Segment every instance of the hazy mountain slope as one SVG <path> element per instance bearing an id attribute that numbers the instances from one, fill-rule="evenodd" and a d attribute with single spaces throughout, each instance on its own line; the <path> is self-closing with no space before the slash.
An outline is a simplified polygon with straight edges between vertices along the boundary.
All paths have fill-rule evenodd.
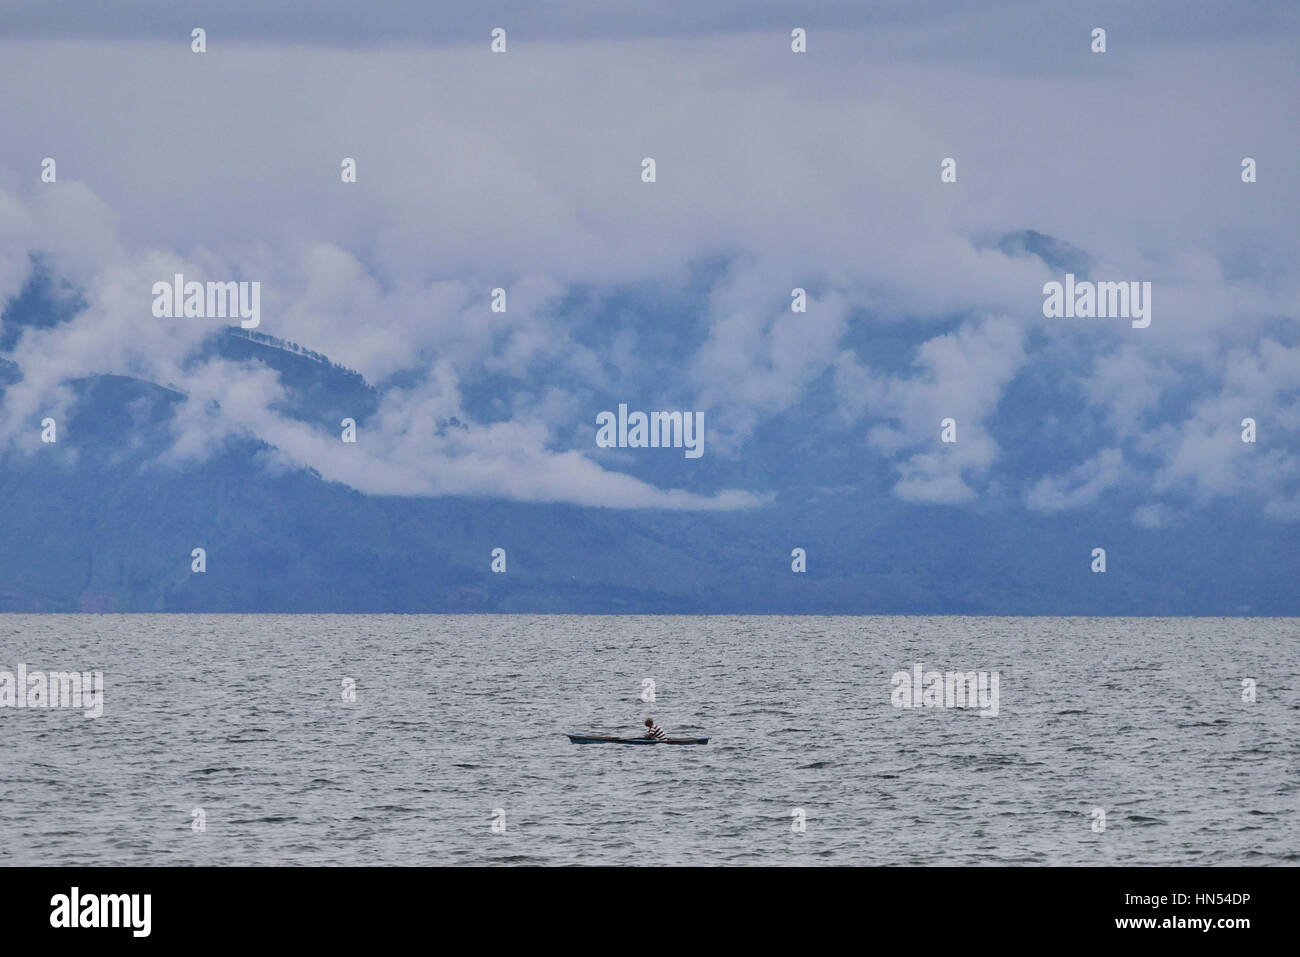
<path id="1" fill-rule="evenodd" d="M 811 453 L 794 455 L 814 424 L 829 416 L 815 388 L 806 403 L 764 425 L 754 455 L 739 467 L 747 480 L 786 490 L 764 508 L 720 513 L 617 510 L 459 498 L 369 497 L 300 468 L 285 468 L 264 443 L 235 440 L 201 464 L 165 464 L 180 392 L 123 376 L 98 376 L 73 383 L 78 399 L 55 444 L 0 456 L 0 610 L 400 612 L 443 611 L 1118 614 L 1299 614 L 1291 573 L 1300 556 L 1292 526 L 1264 521 L 1248 510 L 1217 507 L 1195 511 L 1171 529 L 1147 530 L 1131 524 L 1132 502 L 1103 500 L 1099 507 L 1050 517 L 1028 513 L 1014 500 L 992 496 L 975 508 L 909 506 L 892 497 L 890 471 L 869 456 L 809 463 Z M 274 368 L 288 393 L 287 412 L 332 431 L 345 414 L 365 421 L 379 396 L 358 374 L 276 340 L 237 333 L 214 336 L 209 352 Z M 72 296 L 39 269 L 32 288 L 4 312 L 4 336 L 15 342 L 23 327 L 65 320 Z M 1089 572 L 1090 550 L 1100 544 L 1109 552 L 1107 574 Z M 790 552 L 796 545 L 808 550 L 808 573 L 792 574 Z M 490 573 L 490 552 L 507 548 L 508 572 Z M 22 373 L 7 360 L 0 364 L 0 389 Z M 191 572 L 191 550 L 207 552 L 207 572 Z"/>

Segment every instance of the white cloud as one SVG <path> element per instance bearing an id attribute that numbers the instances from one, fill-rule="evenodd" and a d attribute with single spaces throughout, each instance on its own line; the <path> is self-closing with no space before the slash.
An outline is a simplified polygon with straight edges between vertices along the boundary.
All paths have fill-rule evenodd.
<path id="1" fill-rule="evenodd" d="M 590 395 L 653 390 L 709 410 L 711 453 L 744 456 L 757 426 L 803 400 L 812 381 L 833 370 L 845 420 L 858 424 L 867 451 L 897 460 L 896 494 L 911 501 L 966 502 L 987 486 L 1000 454 L 989 420 L 1026 361 L 1053 361 L 1115 434 L 1104 441 L 1160 459 L 1157 488 L 1209 497 L 1248 487 L 1285 512 L 1297 435 L 1286 347 L 1261 341 L 1264 319 L 1298 312 L 1300 240 L 1292 222 L 1300 187 L 1280 172 L 1300 137 L 1261 90 L 1290 88 L 1292 35 L 1170 45 L 1121 62 L 1015 50 L 1015 68 L 1001 73 L 969 56 L 949 57 L 966 35 L 960 17 L 933 30 L 908 24 L 816 35 L 819 51 L 797 60 L 769 35 L 516 44 L 505 58 L 485 46 L 368 50 L 238 45 L 219 35 L 202 58 L 179 42 L 0 42 L 0 125 L 0 296 L 17 290 L 31 249 L 50 251 L 59 270 L 85 287 L 91 308 L 71 325 L 28 335 L 15 354 L 28 378 L 6 395 L 0 437 L 22 434 L 68 376 L 113 370 L 176 383 L 220 402 L 220 421 L 187 411 L 195 451 L 234 431 L 260 435 L 295 460 L 363 489 L 435 494 L 464 489 L 538 500 L 691 508 L 753 502 L 749 493 L 659 489 L 555 446 L 556 436 L 588 421 Z M 147 317 L 147 285 L 179 271 L 263 282 L 265 331 L 305 344 L 377 381 L 404 371 L 415 384 L 386 396 L 361 454 L 344 460 L 330 438 L 258 406 L 275 392 L 261 375 L 220 364 L 188 381 L 182 367 L 205 328 Z M 730 256 L 731 272 L 700 307 L 702 344 L 675 376 L 645 356 L 646 330 L 625 330 L 609 344 L 590 341 L 553 305 L 570 285 L 678 281 L 692 262 Z M 1030 226 L 1086 247 L 1108 276 L 1154 282 L 1154 316 L 1150 330 L 1093 324 L 1043 326 L 1040 285 L 1056 274 L 1034 258 L 1007 258 L 991 247 L 1002 232 Z M 913 374 L 886 375 L 845 350 L 850 314 L 865 307 L 872 333 L 904 325 L 919 346 Z M 1261 408 L 1271 445 L 1253 460 L 1224 456 L 1241 405 Z M 1039 506 L 1094 496 L 1093 485 L 1044 462 L 1048 477 L 1021 476 Z M 503 380 L 502 422 L 473 422 L 464 394 L 488 375 Z M 1155 422 L 1150 411 L 1178 390 L 1194 392 L 1190 420 Z M 429 436 L 430 415 L 470 422 L 468 435 Z M 1261 183 L 1242 185 L 1235 165 L 1244 151 L 1261 158 Z M 59 159 L 58 184 L 36 182 L 42 155 Z M 958 443 L 937 447 L 938 421 L 957 419 Z M 791 287 L 810 289 L 809 313 L 789 313 Z M 492 286 L 509 289 L 508 313 L 487 311 Z M 359 183 L 339 182 L 341 157 L 358 158 Z M 939 184 L 938 161 L 957 158 L 958 183 Z M 657 158 L 659 182 L 640 183 L 640 157 Z M 1047 329 L 1048 351 L 1033 354 L 1032 329 Z M 978 31 L 984 49 L 1001 41 L 991 27 Z M 1260 479 L 1264 461 L 1283 479 Z M 899 51 L 864 59 L 861 48 Z"/>
<path id="2" fill-rule="evenodd" d="M 1033 511 L 1052 513 L 1094 505 L 1102 493 L 1121 483 L 1127 472 L 1121 449 L 1110 448 L 1104 450 L 1096 456 L 1061 476 L 1040 479 L 1026 495 L 1026 506 Z"/>
<path id="3" fill-rule="evenodd" d="M 867 431 L 868 446 L 887 456 L 907 455 L 899 465 L 900 479 L 894 492 L 907 501 L 955 504 L 974 498 L 977 492 L 968 482 L 983 476 L 997 459 L 998 447 L 986 429 L 986 422 L 996 409 L 1004 389 L 1025 362 L 1023 325 L 1003 316 L 966 321 L 956 331 L 929 339 L 918 348 L 914 363 L 916 374 L 908 376 L 878 376 L 841 355 L 837 369 L 837 384 L 846 409 L 855 408 L 878 423 Z M 947 418 L 955 422 L 956 442 L 941 443 L 941 424 Z"/>

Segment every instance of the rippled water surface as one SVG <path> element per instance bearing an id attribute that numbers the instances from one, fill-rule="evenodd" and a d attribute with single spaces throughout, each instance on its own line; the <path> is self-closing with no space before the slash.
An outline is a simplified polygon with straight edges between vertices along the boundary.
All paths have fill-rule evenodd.
<path id="1" fill-rule="evenodd" d="M 1300 859 L 1300 622 L 1289 619 L 1098 619 L 906 617 L 338 616 L 0 616 L 0 669 L 103 670 L 107 689 L 103 716 L 93 720 L 74 710 L 0 708 L 0 861 L 9 864 L 935 864 L 1296 864 Z M 998 671 L 1000 712 L 893 707 L 891 675 L 919 663 L 927 670 Z M 671 733 L 709 735 L 704 747 L 572 745 L 566 730 L 634 734 L 649 714 Z M 1243 678 L 1257 681 L 1257 701 L 1242 701 Z M 343 701 L 343 679 L 355 679 L 356 702 Z M 641 701 L 645 678 L 655 681 L 656 702 Z M 792 830 L 795 808 L 806 815 L 806 832 Z M 504 811 L 505 833 L 492 831 L 495 809 Z M 1105 811 L 1105 831 L 1093 831 L 1096 808 Z"/>

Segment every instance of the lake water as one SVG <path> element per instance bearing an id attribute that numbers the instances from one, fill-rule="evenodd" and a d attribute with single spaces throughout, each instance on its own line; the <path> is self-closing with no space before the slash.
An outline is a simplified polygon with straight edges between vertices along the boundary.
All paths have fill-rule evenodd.
<path id="1" fill-rule="evenodd" d="M 75 709 L 0 708 L 0 862 L 7 864 L 1296 864 L 1300 859 L 1300 622 L 1293 619 L 1085 619 L 920 617 L 328 616 L 0 616 L 0 670 L 103 671 L 104 714 L 92 719 Z M 919 663 L 925 670 L 998 672 L 998 710 L 894 707 L 892 676 Z M 563 732 L 591 731 L 635 735 L 648 715 L 672 734 L 708 734 L 705 747 L 572 745 Z M 1242 701 L 1245 678 L 1257 681 L 1256 701 Z M 643 702 L 644 680 L 653 679 L 657 701 Z M 347 678 L 355 681 L 355 701 L 343 700 Z"/>

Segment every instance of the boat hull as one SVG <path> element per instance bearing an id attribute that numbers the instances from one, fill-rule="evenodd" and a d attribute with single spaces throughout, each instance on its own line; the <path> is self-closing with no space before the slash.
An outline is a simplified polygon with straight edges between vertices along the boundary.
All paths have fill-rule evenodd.
<path id="1" fill-rule="evenodd" d="M 705 737 L 657 739 L 653 738 L 627 738 L 607 736 L 568 734 L 570 741 L 575 744 L 593 744 L 606 743 L 640 745 L 669 744 L 682 745 L 703 745 L 708 743 L 709 738 Z"/>

